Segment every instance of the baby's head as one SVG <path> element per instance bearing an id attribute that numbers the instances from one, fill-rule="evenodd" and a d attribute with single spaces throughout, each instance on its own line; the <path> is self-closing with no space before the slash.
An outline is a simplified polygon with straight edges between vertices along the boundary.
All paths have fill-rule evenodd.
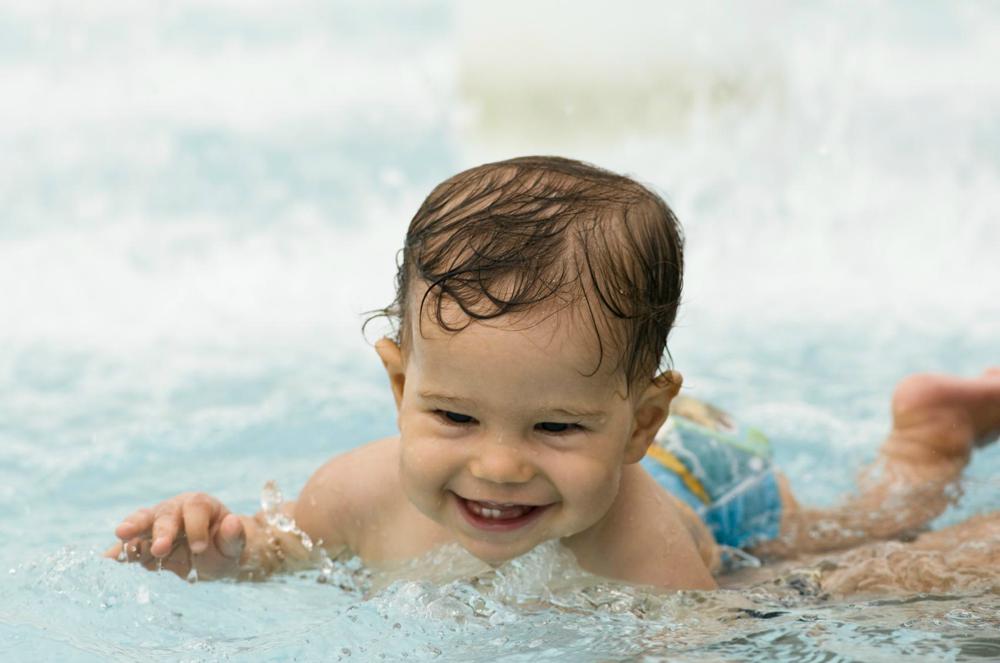
<path id="1" fill-rule="evenodd" d="M 427 318 L 444 330 L 457 333 L 472 321 L 515 321 L 527 314 L 579 308 L 590 327 L 598 350 L 594 367 L 595 372 L 607 360 L 616 361 L 627 388 L 641 385 L 657 375 L 679 304 L 683 271 L 683 239 L 676 217 L 660 197 L 634 180 L 579 161 L 556 157 L 522 157 L 475 167 L 449 178 L 432 190 L 410 223 L 396 279 L 396 300 L 383 313 L 393 320 L 399 344 L 406 349 L 412 333 L 420 333 Z"/>
<path id="2" fill-rule="evenodd" d="M 570 544 L 610 530 L 599 525 L 614 521 L 625 469 L 643 458 L 681 383 L 675 373 L 656 375 L 677 309 L 682 277 L 682 242 L 676 219 L 660 198 L 632 180 L 574 161 L 549 157 L 529 157 L 481 166 L 459 174 L 435 188 L 411 222 L 399 270 L 396 302 L 384 312 L 397 321 L 397 339 L 381 339 L 375 347 L 386 368 L 398 410 L 400 483 L 409 501 L 479 559 L 500 563 L 555 537 Z"/>

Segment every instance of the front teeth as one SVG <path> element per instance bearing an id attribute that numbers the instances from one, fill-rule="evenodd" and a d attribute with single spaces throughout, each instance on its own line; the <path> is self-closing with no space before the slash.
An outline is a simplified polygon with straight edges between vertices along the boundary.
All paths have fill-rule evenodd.
<path id="1" fill-rule="evenodd" d="M 471 500 L 466 500 L 469 509 L 478 516 L 485 518 L 498 520 L 502 519 L 507 520 L 519 517 L 523 515 L 529 511 L 531 507 L 513 504 L 507 505 L 486 506 L 484 503 Z"/>

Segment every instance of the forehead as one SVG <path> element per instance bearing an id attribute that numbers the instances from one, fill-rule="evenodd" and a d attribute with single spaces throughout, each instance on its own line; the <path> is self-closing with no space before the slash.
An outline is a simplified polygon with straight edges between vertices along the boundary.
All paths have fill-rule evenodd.
<path id="1" fill-rule="evenodd" d="M 403 351 L 433 373 L 440 373 L 445 368 L 452 368 L 464 373 L 480 373 L 484 379 L 505 375 L 522 381 L 551 382 L 553 389 L 564 389 L 569 382 L 578 383 L 587 391 L 623 391 L 626 376 L 617 358 L 618 347 L 605 332 L 599 336 L 585 302 L 543 305 L 526 312 L 511 313 L 489 320 L 473 320 L 452 302 L 441 301 L 441 321 L 437 317 L 437 306 L 429 298 L 417 322 L 416 309 L 409 318 L 414 323 Z M 418 298 L 413 308 L 420 308 Z"/>

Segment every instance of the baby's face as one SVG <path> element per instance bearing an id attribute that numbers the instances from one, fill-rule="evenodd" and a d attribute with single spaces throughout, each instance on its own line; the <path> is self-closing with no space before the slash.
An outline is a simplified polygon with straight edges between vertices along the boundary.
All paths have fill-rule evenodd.
<path id="1" fill-rule="evenodd" d="M 410 333 L 404 381 L 398 388 L 401 441 L 401 481 L 408 497 L 420 511 L 452 532 L 460 544 L 481 560 L 497 564 L 524 553 L 545 540 L 569 537 L 592 528 L 606 515 L 618 495 L 623 464 L 636 461 L 646 449 L 635 451 L 635 399 L 624 396 L 624 377 L 607 366 L 616 362 L 605 360 L 597 373 L 592 375 L 599 354 L 592 329 L 567 313 L 518 323 L 515 329 L 504 326 L 504 319 L 471 324 L 459 333 L 447 333 L 425 317 L 422 333 Z"/>

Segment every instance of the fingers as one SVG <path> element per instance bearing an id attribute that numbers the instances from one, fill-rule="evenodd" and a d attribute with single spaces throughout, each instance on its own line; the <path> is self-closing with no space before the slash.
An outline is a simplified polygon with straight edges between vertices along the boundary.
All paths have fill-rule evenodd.
<path id="1" fill-rule="evenodd" d="M 154 558 L 150 551 L 151 545 L 149 539 L 137 537 L 122 543 L 117 557 L 118 561 L 138 562 L 146 564 L 154 560 Z"/>
<path id="2" fill-rule="evenodd" d="M 179 509 L 176 505 L 170 504 L 162 507 L 153 523 L 151 553 L 160 558 L 167 556 L 173 547 L 182 523 Z"/>
<path id="3" fill-rule="evenodd" d="M 215 535 L 215 545 L 222 555 L 230 559 L 239 560 L 245 547 L 246 535 L 241 519 L 236 514 L 227 514 L 223 519 Z"/>
<path id="4" fill-rule="evenodd" d="M 137 537 L 127 541 L 119 542 L 111 546 L 103 553 L 103 557 L 115 560 L 121 562 L 141 562 L 146 565 L 156 560 L 150 552 L 151 545 L 148 539 Z"/>
<path id="5" fill-rule="evenodd" d="M 125 519 L 115 530 L 121 541 L 104 552 L 106 556 L 129 562 L 137 562 L 148 569 L 169 570 L 185 578 L 193 566 L 207 577 L 221 577 L 232 573 L 245 551 L 248 533 L 240 517 L 230 513 L 219 501 L 203 493 L 182 493 L 149 509 L 140 509 Z"/>
<path id="6" fill-rule="evenodd" d="M 119 524 L 115 531 L 116 536 L 124 541 L 134 537 L 149 529 L 153 523 L 154 519 L 154 514 L 152 510 L 148 509 L 140 509 L 125 518 L 121 524 Z"/>
<path id="7" fill-rule="evenodd" d="M 213 518 L 219 510 L 219 504 L 207 496 L 203 495 L 195 495 L 184 501 L 182 508 L 183 524 L 191 551 L 196 554 L 202 553 L 207 549 L 210 542 L 209 537 L 209 531 Z"/>
<path id="8" fill-rule="evenodd" d="M 193 566 L 193 560 L 189 549 L 184 546 L 175 546 L 166 557 L 160 558 L 156 558 L 154 564 L 145 564 L 146 568 L 150 570 L 163 570 L 171 572 L 182 578 L 187 578 Z"/>
<path id="9" fill-rule="evenodd" d="M 163 555 L 153 555 L 151 551 L 152 545 L 148 539 L 134 539 L 124 545 L 124 561 L 140 563 L 146 570 L 154 571 L 166 570 L 174 573 L 180 577 L 186 578 L 192 567 L 192 560 L 190 552 L 187 546 L 179 545 L 174 545 Z"/>

